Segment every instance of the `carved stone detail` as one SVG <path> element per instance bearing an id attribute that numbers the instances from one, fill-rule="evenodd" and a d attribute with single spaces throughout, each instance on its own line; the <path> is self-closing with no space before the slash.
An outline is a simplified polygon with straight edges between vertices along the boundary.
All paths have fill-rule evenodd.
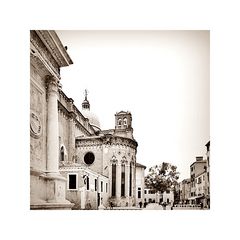
<path id="1" fill-rule="evenodd" d="M 40 118 L 36 113 L 32 112 L 31 111 L 30 120 L 30 130 L 31 136 L 35 138 L 39 138 L 41 136 L 42 132 L 42 124 L 40 120 Z"/>
<path id="2" fill-rule="evenodd" d="M 118 161 L 115 155 L 113 155 L 111 160 L 110 161 L 111 164 L 118 164 Z"/>
<path id="3" fill-rule="evenodd" d="M 56 61 L 53 57 L 52 55 L 39 37 L 36 33 L 35 31 L 31 31 L 31 38 L 30 40 L 32 45 L 31 48 L 31 56 L 35 56 L 34 57 L 39 59 L 44 65 L 47 64 L 50 68 L 56 75 L 56 76 L 60 78 L 60 70 L 58 65 Z"/>

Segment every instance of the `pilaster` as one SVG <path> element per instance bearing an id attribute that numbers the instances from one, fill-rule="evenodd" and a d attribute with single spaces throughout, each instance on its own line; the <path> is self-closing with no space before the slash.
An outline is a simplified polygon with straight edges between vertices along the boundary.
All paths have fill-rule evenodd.
<path id="1" fill-rule="evenodd" d="M 116 196 L 117 204 L 119 203 L 121 196 L 121 162 L 118 162 L 116 166 Z"/>

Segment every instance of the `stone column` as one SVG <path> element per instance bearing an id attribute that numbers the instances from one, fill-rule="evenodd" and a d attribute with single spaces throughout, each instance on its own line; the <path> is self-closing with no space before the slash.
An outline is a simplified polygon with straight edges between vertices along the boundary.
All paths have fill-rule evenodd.
<path id="1" fill-rule="evenodd" d="M 58 140 L 59 136 L 58 117 L 58 80 L 52 77 L 48 77 L 47 80 L 47 173 L 52 175 L 53 174 L 58 174 L 59 152 L 59 145 Z"/>
<path id="2" fill-rule="evenodd" d="M 135 161 L 132 167 L 132 191 L 133 203 L 135 206 L 136 202 L 136 166 Z"/>
<path id="3" fill-rule="evenodd" d="M 69 209 L 73 206 L 70 202 L 66 200 L 66 178 L 60 175 L 59 170 L 59 137 L 58 114 L 58 79 L 49 76 L 46 80 L 47 90 L 47 144 L 46 175 L 42 176 L 45 179 L 47 187 L 46 195 L 46 199 L 47 205 L 43 208 Z"/>
<path id="4" fill-rule="evenodd" d="M 109 176 L 108 174 L 109 178 L 109 197 L 112 197 L 112 162 L 110 162 L 109 169 Z"/>
<path id="5" fill-rule="evenodd" d="M 116 202 L 118 206 L 120 201 L 121 195 L 121 162 L 119 161 L 116 166 Z"/>
<path id="6" fill-rule="evenodd" d="M 125 167 L 125 196 L 128 203 L 129 206 L 129 189 L 130 173 L 130 166 L 128 162 L 126 162 Z"/>

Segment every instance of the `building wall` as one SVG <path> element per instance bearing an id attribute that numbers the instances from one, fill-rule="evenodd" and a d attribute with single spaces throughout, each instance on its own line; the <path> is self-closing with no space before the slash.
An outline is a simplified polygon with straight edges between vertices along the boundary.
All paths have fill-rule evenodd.
<path id="1" fill-rule="evenodd" d="M 39 177 L 42 173 L 46 171 L 46 92 L 44 84 L 44 80 L 40 75 L 37 69 L 31 64 L 30 71 L 30 97 L 31 95 L 30 102 L 30 120 L 37 118 L 39 123 L 36 127 L 40 127 L 40 132 L 36 134 L 30 130 L 31 135 L 30 140 L 30 168 L 31 172 L 30 177 L 30 193 L 31 205 L 43 201 L 45 201 L 46 197 L 46 183 L 44 179 Z"/>
<path id="2" fill-rule="evenodd" d="M 162 198 L 163 202 L 168 203 L 169 203 L 173 204 L 174 200 L 174 196 L 173 191 L 168 192 L 170 193 L 165 192 L 162 194 Z"/>
<path id="3" fill-rule="evenodd" d="M 144 191 L 145 187 L 144 178 L 144 168 L 142 167 L 136 167 L 136 206 L 138 206 L 140 201 L 143 203 L 144 203 L 145 196 Z M 141 191 L 141 198 L 138 197 L 139 187 Z"/>
<path id="4" fill-rule="evenodd" d="M 197 181 L 196 176 L 198 176 L 204 172 L 206 171 L 206 161 L 198 161 L 194 162 L 190 167 L 191 181 L 191 197 L 197 196 L 196 195 L 196 183 Z"/>
<path id="5" fill-rule="evenodd" d="M 65 166 L 67 167 L 61 167 L 61 174 L 67 179 L 66 186 L 66 193 L 67 199 L 73 203 L 74 203 L 74 205 L 73 209 L 86 209 L 87 207 L 87 203 L 91 203 L 91 209 L 98 209 L 98 201 L 100 201 L 106 207 L 110 204 L 108 203 L 109 195 L 109 181 L 107 177 L 106 177 L 83 168 L 79 166 L 73 167 Z M 76 174 L 77 176 L 77 185 L 76 189 L 69 189 L 69 174 Z M 87 182 L 86 177 L 90 178 L 89 179 L 89 189 L 87 186 Z M 95 188 L 95 180 L 97 180 L 97 188 Z M 101 189 L 101 181 L 103 184 L 102 183 L 103 189 Z M 106 183 L 107 185 L 107 190 L 106 187 Z M 99 200 L 98 200 L 98 196 L 99 196 Z"/>
<path id="6" fill-rule="evenodd" d="M 64 185 L 65 179 L 61 177 L 58 171 L 58 151 L 56 151 L 57 147 L 55 143 L 58 137 L 58 128 L 52 128 L 53 119 L 56 119 L 58 109 L 54 107 L 57 105 L 59 81 L 60 79 L 60 68 L 72 64 L 72 62 L 70 58 L 58 37 L 54 31 L 40 30 L 31 30 L 30 33 L 30 209 L 70 209 L 72 205 L 70 202 L 66 201 Z M 58 123 L 56 122 L 56 127 Z"/>
<path id="7" fill-rule="evenodd" d="M 31 66 L 30 71 L 31 75 L 30 88 L 30 92 L 31 96 L 30 101 L 30 114 L 34 114 L 39 120 L 41 129 L 40 132 L 37 136 L 32 134 L 31 133 L 30 144 L 30 161 L 31 159 L 30 165 L 32 169 L 35 169 L 41 171 L 45 171 L 46 169 L 46 113 L 46 92 L 45 88 L 44 81 L 40 76 L 36 68 L 32 65 Z M 29 117 L 32 118 L 32 116 Z"/>
<path id="8" fill-rule="evenodd" d="M 156 191 L 155 190 L 147 189 L 145 187 L 144 192 L 144 201 L 146 200 L 147 203 L 154 202 L 159 202 L 159 197 Z"/>

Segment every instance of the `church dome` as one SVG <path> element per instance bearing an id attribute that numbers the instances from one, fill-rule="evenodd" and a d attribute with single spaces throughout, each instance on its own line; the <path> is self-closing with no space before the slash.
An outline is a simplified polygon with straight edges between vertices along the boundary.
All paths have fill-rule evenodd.
<path id="1" fill-rule="evenodd" d="M 98 117 L 88 109 L 82 109 L 82 113 L 85 118 L 88 118 L 90 124 L 98 130 L 100 129 L 100 123 Z"/>
<path id="2" fill-rule="evenodd" d="M 85 90 L 85 98 L 83 102 L 82 103 L 82 113 L 84 117 L 88 119 L 90 124 L 93 126 L 96 131 L 99 130 L 100 130 L 100 123 L 98 118 L 95 114 L 90 111 L 90 104 L 87 98 L 88 92 L 87 94 L 87 90 Z"/>

